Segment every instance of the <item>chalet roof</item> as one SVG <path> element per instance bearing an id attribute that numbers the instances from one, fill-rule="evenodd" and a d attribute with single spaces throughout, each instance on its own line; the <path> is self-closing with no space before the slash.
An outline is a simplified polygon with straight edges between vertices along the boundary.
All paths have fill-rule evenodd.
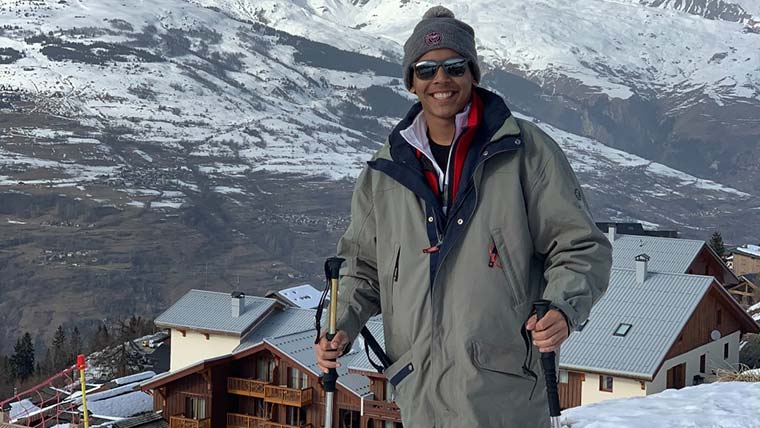
<path id="1" fill-rule="evenodd" d="M 649 273 L 643 284 L 637 283 L 635 270 L 613 268 L 607 291 L 592 309 L 587 322 L 581 330 L 574 332 L 560 348 L 560 368 L 607 373 L 636 378 L 653 379 L 661 363 L 701 300 L 709 290 L 714 279 L 708 276 L 660 273 Z M 622 337 L 614 334 L 621 324 L 630 324 L 628 332 Z"/>
<path id="2" fill-rule="evenodd" d="M 286 307 L 280 310 L 276 310 L 272 313 L 262 322 L 249 332 L 243 339 L 238 347 L 233 350 L 234 354 L 241 352 L 254 346 L 260 343 L 266 338 L 276 337 L 288 335 L 295 333 L 310 331 L 313 337 L 315 333 L 315 318 L 316 310 L 291 307 Z"/>
<path id="3" fill-rule="evenodd" d="M 268 292 L 265 297 L 278 298 L 291 306 L 309 309 L 314 309 L 318 306 L 322 292 L 309 284 L 305 284 L 301 285 L 280 290 Z"/>
<path id="4" fill-rule="evenodd" d="M 310 331 L 264 340 L 269 344 L 283 353 L 289 356 L 317 376 L 321 376 L 322 372 L 318 369 L 313 348 L 314 340 L 314 332 Z M 343 364 L 337 370 L 339 375 L 338 382 L 359 397 L 371 392 L 368 378 L 362 375 L 349 373 L 349 368 L 360 368 L 366 370 L 375 370 L 367 359 L 363 346 L 363 342 L 358 338 L 351 352 L 338 360 Z M 367 327 L 380 344 L 384 346 L 383 326 L 381 321 L 374 319 L 367 322 Z"/>
<path id="5" fill-rule="evenodd" d="M 148 413 L 148 414 L 121 420 L 112 425 L 112 428 L 168 428 L 168 423 L 165 421 L 160 413 Z"/>
<path id="6" fill-rule="evenodd" d="M 756 245 L 749 245 L 749 244 L 743 247 L 738 247 L 733 250 L 733 253 L 736 254 L 737 253 L 749 257 L 756 258 L 760 259 L 760 246 Z"/>
<path id="7" fill-rule="evenodd" d="M 232 317 L 231 295 L 227 293 L 199 290 L 192 289 L 156 319 L 155 324 L 160 327 L 183 328 L 231 334 L 241 336 L 268 312 L 274 308 L 277 303 L 274 299 L 252 296 L 245 296 L 243 310 L 239 317 Z"/>
<path id="8" fill-rule="evenodd" d="M 704 241 L 675 238 L 670 238 L 646 236 L 617 235 L 613 243 L 613 267 L 623 269 L 635 269 L 635 263 L 634 258 L 638 255 L 643 253 L 648 255 L 651 259 L 648 264 L 648 271 L 654 272 L 684 274 L 702 249 L 706 245 Z"/>

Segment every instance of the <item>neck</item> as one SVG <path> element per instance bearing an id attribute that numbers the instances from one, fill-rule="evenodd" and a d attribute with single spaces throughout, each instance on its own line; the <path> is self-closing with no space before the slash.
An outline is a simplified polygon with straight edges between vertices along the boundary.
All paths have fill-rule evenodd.
<path id="1" fill-rule="evenodd" d="M 456 129 L 455 118 L 447 119 L 436 117 L 430 117 L 428 114 L 424 113 L 426 122 L 428 127 L 429 138 L 438 144 L 447 146 L 452 144 Z"/>

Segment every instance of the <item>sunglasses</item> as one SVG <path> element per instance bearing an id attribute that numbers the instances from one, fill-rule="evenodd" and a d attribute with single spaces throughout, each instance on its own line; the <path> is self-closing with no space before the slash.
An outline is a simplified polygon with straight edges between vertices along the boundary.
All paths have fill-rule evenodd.
<path id="1" fill-rule="evenodd" d="M 454 77 L 462 77 L 465 73 L 469 65 L 470 61 L 464 58 L 453 58 L 442 61 L 437 61 L 427 60 L 418 62 L 412 65 L 412 69 L 413 69 L 417 78 L 421 80 L 431 80 L 436 75 L 438 68 L 442 66 L 447 75 Z"/>

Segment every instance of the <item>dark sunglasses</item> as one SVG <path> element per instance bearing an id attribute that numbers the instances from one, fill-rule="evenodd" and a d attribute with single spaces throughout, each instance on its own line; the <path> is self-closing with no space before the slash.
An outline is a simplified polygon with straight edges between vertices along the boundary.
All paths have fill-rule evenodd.
<path id="1" fill-rule="evenodd" d="M 417 78 L 421 80 L 430 80 L 436 75 L 438 68 L 442 66 L 447 75 L 454 77 L 462 77 L 466 71 L 470 61 L 464 58 L 451 58 L 443 61 L 437 61 L 427 60 L 418 62 L 412 65 L 412 69 L 413 69 Z"/>

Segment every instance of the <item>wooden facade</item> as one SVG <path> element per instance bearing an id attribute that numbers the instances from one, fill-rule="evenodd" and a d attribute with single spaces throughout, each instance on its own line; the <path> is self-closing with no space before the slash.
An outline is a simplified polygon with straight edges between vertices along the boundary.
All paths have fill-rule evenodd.
<path id="1" fill-rule="evenodd" d="M 324 428 L 325 394 L 318 378 L 286 355 L 263 343 L 242 355 L 228 356 L 209 362 L 205 362 L 145 385 L 144 389 L 153 393 L 155 411 L 162 410 L 170 428 L 290 428 L 296 427 Z M 333 428 L 402 428 L 399 409 L 394 403 L 385 401 L 388 397 L 385 377 L 374 372 L 361 372 L 369 376 L 371 390 L 375 394 L 364 397 L 364 414 L 362 415 L 362 398 L 338 384 L 334 402 Z"/>
<path id="2" fill-rule="evenodd" d="M 567 382 L 558 382 L 558 388 L 560 399 L 560 408 L 564 410 L 568 408 L 577 407 L 581 405 L 582 393 L 582 383 L 585 379 L 585 374 L 579 372 L 567 371 Z"/>
<path id="3" fill-rule="evenodd" d="M 686 274 L 702 275 L 714 277 L 720 284 L 727 288 L 738 284 L 738 279 L 731 270 L 727 267 L 723 261 L 708 245 L 704 245 L 692 262 L 687 270 Z"/>
<path id="4" fill-rule="evenodd" d="M 737 276 L 742 275 L 754 273 L 760 273 L 760 257 L 753 256 L 748 254 L 737 251 L 733 251 L 733 271 Z"/>

